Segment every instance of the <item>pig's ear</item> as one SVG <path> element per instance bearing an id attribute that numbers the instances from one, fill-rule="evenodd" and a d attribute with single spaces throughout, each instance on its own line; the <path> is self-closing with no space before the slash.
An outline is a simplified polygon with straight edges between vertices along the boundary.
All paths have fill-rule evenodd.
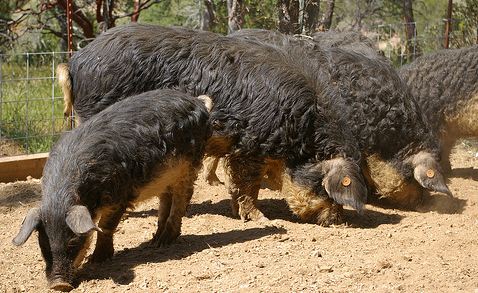
<path id="1" fill-rule="evenodd" d="M 199 99 L 204 102 L 204 103 L 206 107 L 208 112 L 211 112 L 212 106 L 213 108 L 213 103 L 211 98 L 209 96 L 205 95 L 201 95 L 197 97 Z"/>
<path id="2" fill-rule="evenodd" d="M 11 242 L 15 245 L 21 245 L 26 242 L 26 241 L 37 227 L 40 223 L 41 219 L 41 213 L 40 208 L 32 208 L 28 213 L 23 220 L 22 225 L 17 235 Z"/>
<path id="3" fill-rule="evenodd" d="M 88 209 L 84 206 L 79 205 L 75 205 L 67 212 L 66 221 L 67 224 L 70 228 L 75 234 L 80 235 L 85 234 L 93 230 L 100 231 L 102 230 L 94 224 Z"/>

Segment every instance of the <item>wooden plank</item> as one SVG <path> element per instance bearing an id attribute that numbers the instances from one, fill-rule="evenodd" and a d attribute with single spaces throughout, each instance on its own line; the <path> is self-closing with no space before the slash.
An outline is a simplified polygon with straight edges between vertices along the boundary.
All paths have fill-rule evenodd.
<path id="1" fill-rule="evenodd" d="M 49 153 L 39 153 L 37 154 L 25 155 L 4 157 L 0 157 L 0 182 L 11 182 L 19 180 L 26 180 L 27 176 L 30 176 L 34 178 L 41 178 L 44 166 L 47 159 Z"/>

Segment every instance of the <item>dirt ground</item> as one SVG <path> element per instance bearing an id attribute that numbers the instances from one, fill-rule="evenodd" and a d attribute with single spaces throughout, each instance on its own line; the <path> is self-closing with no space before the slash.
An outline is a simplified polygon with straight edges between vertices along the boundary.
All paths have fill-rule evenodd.
<path id="1" fill-rule="evenodd" d="M 120 225 L 115 237 L 115 256 L 102 265 L 84 264 L 79 273 L 79 285 L 71 292 L 474 292 L 478 292 L 478 143 L 465 141 L 457 146 L 452 162 L 454 170 L 449 182 L 454 198 L 439 194 L 430 194 L 421 212 L 385 209 L 367 205 L 367 210 L 362 216 L 350 209 L 345 210 L 345 224 L 327 228 L 301 222 L 292 215 L 279 192 L 264 188 L 259 195 L 259 207 L 271 221 L 267 223 L 244 222 L 232 216 L 228 197 L 223 186 L 211 187 L 199 178 L 192 201 L 182 226 L 182 233 L 177 242 L 169 247 L 160 249 L 146 246 L 156 229 L 157 199 L 139 204 Z M 0 185 L 0 292 L 48 292 L 44 270 L 44 264 L 38 244 L 36 232 L 23 246 L 14 247 L 11 242 L 19 229 L 22 219 L 29 209 L 39 204 L 40 196 L 39 180 L 30 178 L 26 181 Z"/>

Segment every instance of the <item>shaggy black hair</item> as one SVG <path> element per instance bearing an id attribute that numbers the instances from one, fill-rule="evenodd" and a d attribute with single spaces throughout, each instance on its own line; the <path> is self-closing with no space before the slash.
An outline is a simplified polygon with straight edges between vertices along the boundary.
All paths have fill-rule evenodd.
<path id="1" fill-rule="evenodd" d="M 340 102 L 324 104 L 318 103 L 318 98 L 322 96 L 294 65 L 283 61 L 288 60 L 280 50 L 265 46 L 255 46 L 252 42 L 235 40 L 207 32 L 142 24 L 129 24 L 103 33 L 93 42 L 72 57 L 68 64 L 72 83 L 72 102 L 79 119 L 85 121 L 109 105 L 128 96 L 156 88 L 178 88 L 194 95 L 206 94 L 213 99 L 214 106 L 211 114 L 215 125 L 215 131 L 221 135 L 233 138 L 236 151 L 284 158 L 286 154 L 294 159 L 318 155 L 323 159 L 329 159 L 337 155 L 351 157 L 356 163 L 361 159 L 342 117 L 326 108 L 340 108 Z M 325 141 L 324 136 L 332 137 Z M 327 130 L 334 127 L 334 131 Z"/>
<path id="2" fill-rule="evenodd" d="M 383 51 L 378 48 L 376 42 L 362 34 L 361 32 L 352 30 L 342 31 L 329 30 L 325 32 L 318 32 L 314 33 L 312 37 L 312 41 L 321 46 L 331 48 L 335 47 L 340 48 L 359 53 L 366 56 L 370 58 L 378 59 L 383 62 L 391 64 L 390 59 L 386 57 Z"/>
<path id="3" fill-rule="evenodd" d="M 232 38 L 241 38 L 273 45 L 283 50 L 308 77 L 317 80 L 317 85 L 330 84 L 328 91 L 333 94 L 325 96 L 331 99 L 342 99 L 344 107 L 339 111 L 346 117 L 348 124 L 356 138 L 365 159 L 373 155 L 377 156 L 395 168 L 405 179 L 402 183 L 414 181 L 414 177 L 424 187 L 443 192 L 450 193 L 444 180 L 439 162 L 441 147 L 440 141 L 416 102 L 412 97 L 407 86 L 400 78 L 389 62 L 383 62 L 378 58 L 370 58 L 361 54 L 343 49 L 338 47 L 330 48 L 314 45 L 305 40 L 299 40 L 293 37 L 271 31 L 251 30 L 240 30 L 228 36 Z M 414 156 L 425 152 L 430 158 L 426 160 L 428 169 L 432 169 L 435 175 L 432 183 L 422 181 L 424 174 L 414 174 L 417 169 L 417 160 L 413 161 Z M 409 203 L 405 202 L 404 206 L 409 207 Z"/>
<path id="4" fill-rule="evenodd" d="M 349 178 L 360 179 L 344 191 L 331 188 L 328 195 L 341 204 L 350 204 L 361 211 L 366 198 L 366 188 L 359 168 L 354 168 L 360 163 L 361 155 L 357 144 L 339 109 L 343 108 L 342 100 L 327 98 L 329 84 L 316 85 L 317 81 L 306 77 L 281 50 L 255 42 L 230 38 L 213 33 L 182 28 L 167 28 L 155 25 L 134 23 L 111 29 L 104 33 L 75 55 L 68 61 L 73 106 L 80 120 L 85 121 L 107 106 L 132 94 L 158 88 L 176 88 L 194 95 L 206 94 L 212 98 L 214 106 L 210 114 L 215 133 L 208 147 L 210 156 L 227 154 L 234 190 L 238 190 L 237 199 L 243 194 L 252 198 L 252 204 L 257 205 L 257 186 L 264 175 L 266 161 L 282 160 L 288 168 L 295 169 L 306 164 L 316 165 L 319 171 L 313 180 L 301 180 L 305 189 L 322 189 L 323 178 L 340 182 L 342 178 L 327 176 L 328 169 L 320 166 L 324 161 L 339 158 L 346 159 L 340 162 L 349 166 L 354 173 Z M 242 218 L 247 218 L 249 213 L 238 211 Z M 259 212 L 254 219 L 264 217 Z M 347 176 L 338 171 L 337 176 Z"/>
<path id="5" fill-rule="evenodd" d="M 73 130 L 63 134 L 52 149 L 45 165 L 42 180 L 43 197 L 39 208 L 33 208 L 26 217 L 18 234 L 12 242 L 17 245 L 22 245 L 36 228 L 39 232 L 39 242 L 46 264 L 46 275 L 51 288 L 59 290 L 71 290 L 75 279 L 75 270 L 84 258 L 92 230 L 98 230 L 96 247 L 91 259 L 97 263 L 113 256 L 113 235 L 119 222 L 127 208 L 137 201 L 157 195 L 160 199 L 158 227 L 152 242 L 158 246 L 170 243 L 179 236 L 182 217 L 193 193 L 194 182 L 204 154 L 207 141 L 212 133 L 208 111 L 203 101 L 173 90 L 157 90 L 130 97 L 110 106 Z M 98 228 L 94 223 L 98 219 Z"/>
<path id="6" fill-rule="evenodd" d="M 458 139 L 478 136 L 478 120 L 475 115 L 478 95 L 478 45 L 459 49 L 452 49 L 442 50 L 432 54 L 421 56 L 414 61 L 403 66 L 399 69 L 399 73 L 410 89 L 413 96 L 418 102 L 434 129 L 439 135 L 443 144 L 443 151 L 442 162 L 445 170 L 450 171 L 451 167 L 449 157 L 452 148 Z"/>

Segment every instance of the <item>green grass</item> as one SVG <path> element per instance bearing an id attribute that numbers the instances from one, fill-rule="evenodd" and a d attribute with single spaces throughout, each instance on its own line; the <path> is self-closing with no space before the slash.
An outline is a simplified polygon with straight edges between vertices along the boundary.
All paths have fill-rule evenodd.
<path id="1" fill-rule="evenodd" d="M 9 141 L 24 150 L 24 154 L 47 152 L 56 141 L 62 131 L 68 130 L 69 126 L 67 121 L 63 116 L 63 109 L 62 92 L 54 77 L 53 64 L 50 56 L 33 56 L 16 55 L 3 57 L 1 64 L 0 105 L 1 131 L 2 141 Z"/>

